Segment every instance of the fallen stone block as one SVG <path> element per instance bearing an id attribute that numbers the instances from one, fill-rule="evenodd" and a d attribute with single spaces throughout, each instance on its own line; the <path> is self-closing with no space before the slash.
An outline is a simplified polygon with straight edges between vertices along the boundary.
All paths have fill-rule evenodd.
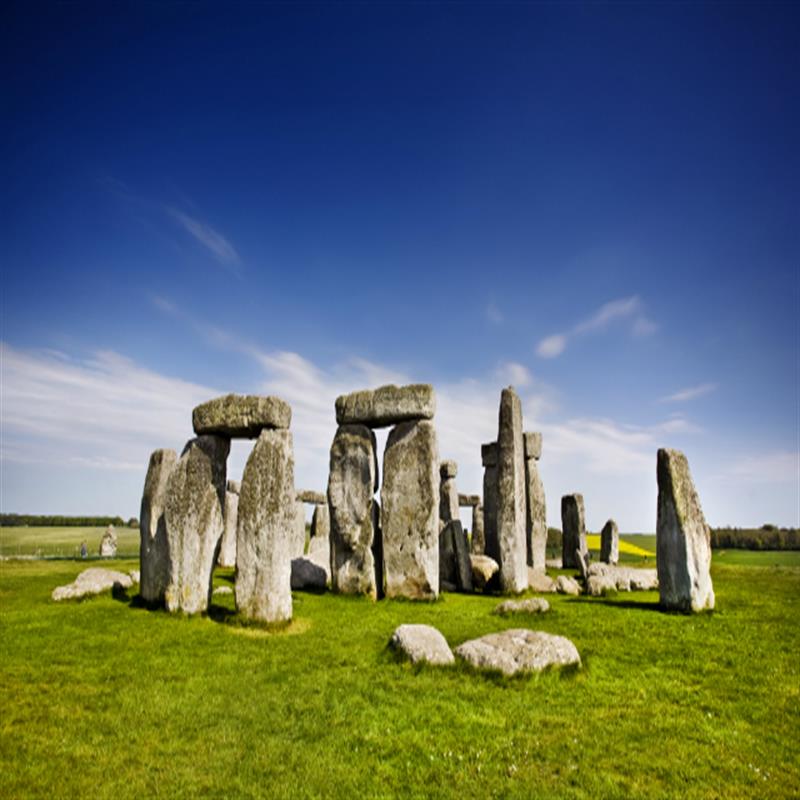
<path id="1" fill-rule="evenodd" d="M 390 646 L 413 663 L 425 662 L 434 665 L 448 665 L 454 663 L 454 656 L 444 637 L 439 630 L 429 625 L 415 624 L 405 624 L 398 627 L 394 632 L 390 641 Z"/>
<path id="2" fill-rule="evenodd" d="M 475 668 L 483 670 L 499 671 L 508 676 L 523 672 L 541 671 L 549 667 L 559 667 L 569 665 L 580 665 L 580 657 L 576 647 L 571 641 L 564 637 L 543 632 L 524 629 L 512 629 L 502 632 L 489 634 L 480 638 L 468 641 L 456 648 L 455 654 Z"/>

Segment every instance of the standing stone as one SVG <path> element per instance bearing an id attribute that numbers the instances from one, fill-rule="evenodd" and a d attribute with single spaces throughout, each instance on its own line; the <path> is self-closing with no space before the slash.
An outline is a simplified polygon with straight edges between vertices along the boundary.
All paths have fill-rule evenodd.
<path id="1" fill-rule="evenodd" d="M 703 514 L 698 496 L 690 474 L 687 459 L 681 451 L 659 448 L 657 456 L 658 504 L 657 519 L 657 567 L 661 606 L 667 609 L 697 612 L 714 608 L 715 598 L 710 573 L 711 554 L 710 531 Z"/>
<path id="2" fill-rule="evenodd" d="M 587 552 L 584 503 L 582 495 L 577 493 L 562 497 L 561 506 L 562 530 L 562 565 L 564 569 L 578 568 L 579 564 L 576 557 L 576 549 L 582 553 Z"/>
<path id="3" fill-rule="evenodd" d="M 113 525 L 109 524 L 101 540 L 99 548 L 99 555 L 102 557 L 108 557 L 112 558 L 116 556 L 117 550 L 117 536 Z"/>
<path id="4" fill-rule="evenodd" d="M 484 468 L 483 493 L 484 548 L 482 552 L 499 562 L 499 543 L 497 535 L 497 442 L 482 444 L 481 450 L 482 464 Z"/>
<path id="5" fill-rule="evenodd" d="M 460 520 L 452 520 L 445 524 L 439 535 L 439 564 L 440 590 L 469 592 L 473 591 L 472 567 L 466 535 L 461 524 Z"/>
<path id="6" fill-rule="evenodd" d="M 333 590 L 345 594 L 362 594 L 377 598 L 377 580 L 375 559 L 372 548 L 374 540 L 374 493 L 377 481 L 376 448 L 374 433 L 364 425 L 342 425 L 337 430 L 331 447 L 328 492 L 330 523 L 331 569 Z"/>
<path id="7" fill-rule="evenodd" d="M 601 532 L 601 548 L 600 561 L 607 564 L 617 564 L 619 557 L 619 535 L 617 523 L 613 519 L 609 519 L 604 526 Z"/>
<path id="8" fill-rule="evenodd" d="M 524 436 L 526 491 L 526 550 L 527 564 L 536 571 L 544 572 L 546 568 L 546 555 L 547 533 L 545 495 L 542 481 L 539 474 L 537 461 L 541 457 L 542 445 L 542 433 L 525 432 Z"/>
<path id="9" fill-rule="evenodd" d="M 224 511 L 224 526 L 219 555 L 217 561 L 219 566 L 227 568 L 235 567 L 239 494 L 241 486 L 240 481 L 228 480 L 225 498 Z"/>
<path id="10" fill-rule="evenodd" d="M 460 519 L 459 512 L 459 496 L 456 485 L 457 466 L 456 461 L 441 461 L 440 468 L 440 476 L 441 480 L 440 489 L 440 505 L 439 509 L 441 522 L 445 523 Z"/>
<path id="11" fill-rule="evenodd" d="M 305 505 L 303 501 L 295 500 L 294 507 L 295 509 L 294 522 L 291 539 L 290 550 L 292 558 L 297 558 L 303 555 L 305 551 L 306 539 Z"/>
<path id="12" fill-rule="evenodd" d="M 165 520 L 170 561 L 170 571 L 165 593 L 166 610 L 191 614 L 205 611 L 210 600 L 212 588 L 212 575 L 224 526 L 223 510 L 226 487 L 226 461 L 230 447 L 230 440 L 216 435 L 203 435 L 189 441 L 169 477 L 166 492 Z"/>
<path id="13" fill-rule="evenodd" d="M 497 483 L 497 533 L 500 570 L 500 584 L 503 591 L 517 593 L 524 591 L 527 587 L 525 468 L 521 402 L 514 390 L 510 387 L 502 391 L 499 416 Z M 486 552 L 494 558 L 494 553 Z"/>
<path id="14" fill-rule="evenodd" d="M 485 548 L 484 510 L 483 506 L 478 504 L 472 507 L 471 540 L 471 554 L 480 555 L 484 554 Z"/>
<path id="15" fill-rule="evenodd" d="M 417 599 L 434 599 L 439 593 L 439 495 L 438 450 L 435 428 L 430 421 L 403 422 L 393 428 L 389 434 L 384 455 L 384 476 L 381 497 L 387 596 Z"/>
<path id="16" fill-rule="evenodd" d="M 167 539 L 165 516 L 166 492 L 169 477 L 177 462 L 177 453 L 170 449 L 161 449 L 153 452 L 150 457 L 140 509 L 140 595 L 147 604 L 162 604 L 170 572 L 170 557 Z"/>
<path id="17" fill-rule="evenodd" d="M 330 516 L 327 501 L 323 504 L 319 504 L 315 505 L 312 515 L 310 534 L 310 539 L 323 539 L 327 541 L 330 535 Z"/>
<path id="18" fill-rule="evenodd" d="M 240 495 L 236 563 L 237 570 L 235 587 L 236 605 L 240 614 L 248 619 L 269 623 L 278 623 L 292 620 L 291 578 L 292 538 L 296 525 L 296 506 L 294 480 L 293 434 L 286 430 L 262 430 L 245 465 Z"/>

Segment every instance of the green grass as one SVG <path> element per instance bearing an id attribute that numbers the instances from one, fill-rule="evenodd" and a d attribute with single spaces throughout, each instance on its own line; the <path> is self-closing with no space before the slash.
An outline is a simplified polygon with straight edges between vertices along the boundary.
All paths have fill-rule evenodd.
<path id="1" fill-rule="evenodd" d="M 52 603 L 51 588 L 73 579 L 85 564 L 66 561 L 0 562 L 0 797 L 213 797 L 782 798 L 800 795 L 798 736 L 800 729 L 800 566 L 739 565 L 714 561 L 713 571 L 718 612 L 691 617 L 658 612 L 655 592 L 593 599 L 553 596 L 551 613 L 531 620 L 492 616 L 497 598 L 449 595 L 437 603 L 421 604 L 295 593 L 294 622 L 281 634 L 236 624 L 231 595 L 220 596 L 209 617 L 187 618 L 141 609 L 129 600 L 108 595 L 81 602 Z M 568 636 L 575 642 L 585 663 L 580 671 L 506 680 L 457 668 L 414 668 L 395 659 L 385 646 L 394 628 L 405 621 L 437 625 L 453 647 L 471 637 L 510 627 L 528 626 Z M 231 586 L 231 571 L 221 571 L 214 581 Z M 138 565 L 131 560 L 109 562 L 128 571 Z"/>
<path id="2" fill-rule="evenodd" d="M 0 528 L 0 555 L 5 556 L 35 555 L 45 557 L 62 557 L 79 558 L 81 542 L 86 541 L 89 557 L 98 557 L 101 539 L 106 531 L 106 527 L 47 527 L 9 526 Z M 116 527 L 118 556 L 138 557 L 140 536 L 138 528 Z"/>

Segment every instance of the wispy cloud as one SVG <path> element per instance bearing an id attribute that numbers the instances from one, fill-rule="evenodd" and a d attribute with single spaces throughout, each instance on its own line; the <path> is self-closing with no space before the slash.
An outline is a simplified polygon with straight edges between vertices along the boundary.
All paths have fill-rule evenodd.
<path id="1" fill-rule="evenodd" d="M 645 336 L 651 334 L 657 330 L 657 325 L 645 316 L 643 310 L 643 305 L 639 296 L 635 295 L 630 297 L 610 301 L 599 308 L 594 314 L 579 322 L 570 331 L 552 334 L 540 340 L 536 348 L 537 354 L 543 358 L 555 358 L 563 353 L 572 339 L 587 333 L 605 330 L 612 323 L 618 320 L 632 320 L 631 331 L 635 336 Z"/>
<path id="2" fill-rule="evenodd" d="M 682 389 L 672 394 L 660 398 L 660 402 L 665 403 L 681 403 L 709 394 L 717 389 L 717 384 L 709 382 Z"/>
<path id="3" fill-rule="evenodd" d="M 165 208 L 169 216 L 196 240 L 200 244 L 208 250 L 221 264 L 237 274 L 241 262 L 238 253 L 229 240 L 211 226 L 192 217 L 179 209 L 169 206 Z"/>
<path id="4" fill-rule="evenodd" d="M 490 302 L 486 309 L 486 315 L 488 320 L 495 325 L 499 325 L 503 323 L 505 319 L 504 315 L 497 305 L 493 302 Z"/>

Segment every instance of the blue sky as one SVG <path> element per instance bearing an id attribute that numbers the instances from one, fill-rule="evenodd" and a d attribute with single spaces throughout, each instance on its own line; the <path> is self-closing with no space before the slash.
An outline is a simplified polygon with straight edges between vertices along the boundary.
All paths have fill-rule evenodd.
<path id="1" fill-rule="evenodd" d="M 6 9 L 0 49 L 4 79 L 2 230 L 2 510 L 35 513 L 111 513 L 136 516 L 150 449 L 181 446 L 191 436 L 191 407 L 218 392 L 277 393 L 293 405 L 298 487 L 325 488 L 335 394 L 391 381 L 430 381 L 437 387 L 440 455 L 458 460 L 461 490 L 480 491 L 480 443 L 495 438 L 500 388 L 512 382 L 522 396 L 526 428 L 544 431 L 543 473 L 550 524 L 558 524 L 560 494 L 582 490 L 593 529 L 613 515 L 624 531 L 655 529 L 655 453 L 661 445 L 685 450 L 710 524 L 800 524 L 799 410 L 800 210 L 800 13 L 786 5 L 417 4 L 40 6 L 31 13 L 23 3 Z M 242 443 L 231 454 L 230 474 L 240 474 L 248 450 Z"/>

